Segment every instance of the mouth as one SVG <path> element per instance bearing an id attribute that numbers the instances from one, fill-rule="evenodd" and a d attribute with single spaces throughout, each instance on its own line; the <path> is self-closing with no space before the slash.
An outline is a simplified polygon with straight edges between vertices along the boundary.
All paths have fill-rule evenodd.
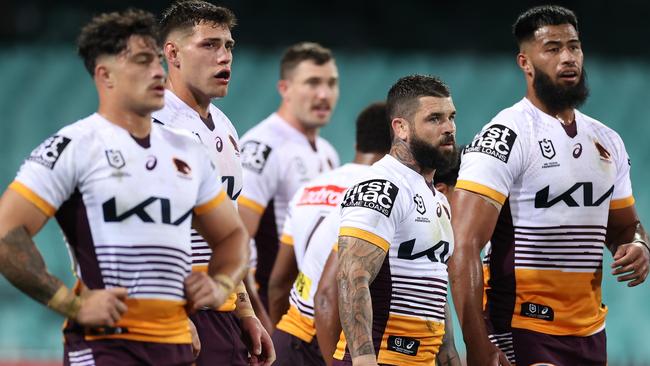
<path id="1" fill-rule="evenodd" d="M 330 111 L 331 113 L 331 108 L 329 104 L 323 103 L 325 104 L 320 104 L 316 105 L 311 108 L 316 114 L 320 116 L 324 116 L 329 115 Z"/>
<path id="2" fill-rule="evenodd" d="M 150 87 L 150 89 L 154 91 L 157 95 L 164 95 L 164 91 L 165 91 L 164 85 L 160 84 L 155 84 Z"/>
<path id="3" fill-rule="evenodd" d="M 577 80 L 579 76 L 579 72 L 578 71 L 573 69 L 572 69 L 562 71 L 558 74 L 558 78 L 561 80 L 569 81 L 573 81 L 572 82 Z"/>
<path id="4" fill-rule="evenodd" d="M 231 71 L 228 69 L 224 69 L 214 75 L 214 78 L 217 79 L 218 83 L 223 85 L 227 85 L 229 82 L 231 75 Z"/>

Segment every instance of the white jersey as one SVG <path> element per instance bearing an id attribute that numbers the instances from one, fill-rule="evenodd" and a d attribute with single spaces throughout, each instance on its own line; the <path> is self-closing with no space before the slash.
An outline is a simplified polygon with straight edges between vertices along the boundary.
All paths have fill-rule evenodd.
<path id="1" fill-rule="evenodd" d="M 339 161 L 336 151 L 325 139 L 318 136 L 313 146 L 308 140 L 306 136 L 294 128 L 277 114 L 274 113 L 245 134 L 242 138 L 242 158 L 244 186 L 237 203 L 260 213 L 262 217 L 255 241 L 258 251 L 258 261 L 255 276 L 260 285 L 260 294 L 265 297 L 268 280 L 277 254 L 279 234 L 284 222 L 290 200 L 301 185 L 322 173 L 338 167 Z"/>
<path id="2" fill-rule="evenodd" d="M 90 289 L 124 287 L 128 289 L 127 311 L 116 326 L 129 331 L 104 337 L 163 343 L 191 343 L 185 310 L 184 279 L 191 271 L 191 248 L 188 240 L 193 211 L 198 214 L 208 211 L 226 199 L 216 172 L 205 150 L 191 135 L 154 124 L 148 139 L 135 139 L 124 129 L 108 121 L 98 114 L 93 115 L 65 127 L 36 148 L 22 166 L 15 180 L 10 187 L 34 204 L 49 216 L 56 216 L 75 261 L 76 276 Z"/>
<path id="3" fill-rule="evenodd" d="M 301 187 L 292 198 L 282 232 L 281 243 L 293 246 L 297 263 L 299 274 L 290 293 L 290 308 L 277 325 L 278 328 L 307 342 L 311 342 L 316 330 L 314 324 L 314 297 L 326 261 L 338 239 L 339 205 L 342 199 L 344 191 L 369 170 L 371 166 L 349 163 L 339 168 L 323 174 Z"/>
<path id="4" fill-rule="evenodd" d="M 601 301 L 602 260 L 609 210 L 633 205 L 629 159 L 622 141 L 616 131 L 575 110 L 575 124 L 565 128 L 559 120 L 544 113 L 525 98 L 495 116 L 465 149 L 457 187 L 489 197 L 503 204 L 489 251 L 489 277 L 486 309 L 495 333 L 508 333 L 512 327 L 557 335 L 587 336 L 603 330 L 607 309 Z"/>
<path id="5" fill-rule="evenodd" d="M 152 114 L 154 122 L 192 132 L 207 149 L 211 159 L 221 175 L 221 182 L 229 198 L 236 204 L 236 200 L 242 189 L 242 171 L 237 131 L 226 115 L 213 105 L 209 104 L 209 117 L 204 120 L 195 110 L 190 107 L 171 91 L 165 90 L 165 107 Z M 208 244 L 196 230 L 192 229 L 191 235 L 193 271 L 207 271 L 208 263 L 212 252 Z M 235 309 L 236 295 L 232 293 L 228 300 L 220 307 L 219 311 L 231 311 Z"/>
<path id="6" fill-rule="evenodd" d="M 358 238 L 376 245 L 388 253 L 370 288 L 373 311 L 373 338 L 380 344 L 376 344 L 378 363 L 411 366 L 433 364 L 444 334 L 445 309 L 448 279 L 446 263 L 453 252 L 454 246 L 449 205 L 444 195 L 428 186 L 423 177 L 388 154 L 372 166 L 370 173 L 346 191 L 342 204 L 340 228 L 339 235 Z M 350 355 L 344 337 L 338 344 L 334 358 L 350 360 Z"/>

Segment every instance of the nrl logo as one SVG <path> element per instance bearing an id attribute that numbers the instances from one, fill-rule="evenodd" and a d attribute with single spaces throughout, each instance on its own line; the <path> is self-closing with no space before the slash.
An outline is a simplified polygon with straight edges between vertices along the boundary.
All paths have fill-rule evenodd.
<path id="1" fill-rule="evenodd" d="M 122 154 L 119 150 L 107 149 L 109 150 L 105 150 L 105 152 L 109 165 L 117 169 L 120 169 L 125 166 L 125 161 Z"/>
<path id="2" fill-rule="evenodd" d="M 538 142 L 543 156 L 549 160 L 553 158 L 556 154 L 552 141 L 547 139 L 542 139 L 544 140 L 538 141 Z"/>

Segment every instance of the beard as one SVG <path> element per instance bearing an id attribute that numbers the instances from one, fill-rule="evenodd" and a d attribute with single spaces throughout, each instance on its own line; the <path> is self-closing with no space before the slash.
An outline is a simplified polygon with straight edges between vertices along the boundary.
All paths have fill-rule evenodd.
<path id="1" fill-rule="evenodd" d="M 533 83 L 533 87 L 537 96 L 544 105 L 553 113 L 557 113 L 566 109 L 573 109 L 582 105 L 586 100 L 589 95 L 589 89 L 586 80 L 586 72 L 583 67 L 580 78 L 577 84 L 566 86 L 555 84 L 549 75 L 541 70 L 533 66 L 535 71 Z"/>
<path id="2" fill-rule="evenodd" d="M 454 144 L 452 151 L 443 150 L 424 141 L 413 134 L 411 137 L 410 148 L 412 155 L 420 167 L 426 169 L 433 169 L 442 173 L 450 170 L 456 163 L 458 156 L 457 146 Z M 445 144 L 454 141 L 454 135 L 444 135 L 441 139 L 441 144 Z"/>

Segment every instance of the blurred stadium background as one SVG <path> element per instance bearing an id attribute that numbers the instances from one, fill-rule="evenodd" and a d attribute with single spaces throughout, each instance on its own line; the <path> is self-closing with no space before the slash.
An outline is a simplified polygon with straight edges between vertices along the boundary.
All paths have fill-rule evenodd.
<path id="1" fill-rule="evenodd" d="M 500 110 L 518 101 L 525 91 L 523 78 L 515 64 L 515 48 L 509 28 L 519 12 L 540 1 L 463 2 L 375 0 L 315 2 L 228 0 L 220 3 L 235 11 L 240 23 L 233 33 L 237 42 L 229 96 L 215 102 L 234 122 L 241 134 L 277 108 L 279 100 L 275 88 L 282 49 L 293 42 L 312 39 L 334 49 L 340 74 L 341 96 L 332 121 L 321 133 L 337 147 L 343 162 L 350 161 L 353 153 L 354 121 L 358 112 L 370 102 L 383 99 L 390 85 L 399 77 L 412 73 L 438 74 L 450 85 L 458 112 L 457 123 L 459 143 L 467 143 L 485 122 Z M 58 1 L 24 0 L 0 2 L 0 157 L 0 185 L 5 188 L 29 152 L 38 144 L 61 127 L 96 111 L 96 94 L 92 83 L 75 54 L 74 40 L 81 24 L 99 12 L 135 6 L 158 12 L 168 5 L 168 1 Z M 592 96 L 581 110 L 615 128 L 623 137 L 632 161 L 632 178 L 638 210 L 646 226 L 650 226 L 650 145 L 650 55 L 649 38 L 650 3 L 624 0 L 606 1 L 557 1 L 578 13 Z M 60 365 L 62 347 L 60 329 L 63 319 L 20 293 L 0 278 L 0 365 Z M 650 365 L 650 284 L 631 289 L 617 283 L 608 270 L 611 258 L 604 265 L 604 301 L 610 308 L 607 326 L 610 365 Z M 56 223 L 50 222 L 36 239 L 52 273 L 73 284 L 69 258 Z M 458 327 L 455 340 L 460 350 L 465 350 Z"/>

